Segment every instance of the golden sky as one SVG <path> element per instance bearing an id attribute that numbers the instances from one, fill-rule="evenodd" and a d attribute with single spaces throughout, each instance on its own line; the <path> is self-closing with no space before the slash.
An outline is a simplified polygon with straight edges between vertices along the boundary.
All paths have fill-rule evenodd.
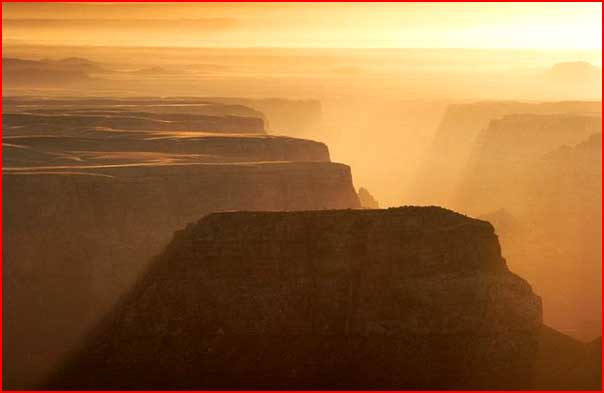
<path id="1" fill-rule="evenodd" d="M 598 49 L 602 48 L 602 3 L 588 3 L 3 3 L 3 42 L 8 43 L 28 43 L 58 45 L 152 46 L 185 47 L 252 47 L 435 48 Z"/>

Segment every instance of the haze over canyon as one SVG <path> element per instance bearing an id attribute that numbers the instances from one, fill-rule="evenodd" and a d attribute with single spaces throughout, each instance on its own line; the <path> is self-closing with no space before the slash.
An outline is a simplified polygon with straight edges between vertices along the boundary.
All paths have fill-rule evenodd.
<path id="1" fill-rule="evenodd" d="M 3 388 L 8 389 L 98 390 L 103 389 L 380 389 L 384 390 L 601 389 L 602 275 L 602 121 L 601 4 L 331 3 L 3 3 L 2 83 L 3 283 Z"/>

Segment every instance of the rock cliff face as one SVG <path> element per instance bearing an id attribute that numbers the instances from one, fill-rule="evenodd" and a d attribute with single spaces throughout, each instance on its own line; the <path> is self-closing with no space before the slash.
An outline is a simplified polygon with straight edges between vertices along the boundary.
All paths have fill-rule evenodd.
<path id="1" fill-rule="evenodd" d="M 478 145 L 459 192 L 457 203 L 466 213 L 477 214 L 502 207 L 514 217 L 515 225 L 492 221 L 501 239 L 505 256 L 510 261 L 512 269 L 530 281 L 544 300 L 544 320 L 551 326 L 564 333 L 583 340 L 591 340 L 601 334 L 601 259 L 602 247 L 601 236 L 602 138 L 600 117 L 556 116 L 516 116 L 500 120 L 482 133 L 483 144 Z"/>
<path id="2" fill-rule="evenodd" d="M 81 135 L 84 130 L 92 131 L 100 129 L 143 131 L 178 131 L 236 133 L 265 133 L 265 117 L 261 112 L 241 105 L 216 103 L 201 99 L 155 98 L 126 98 L 122 99 L 104 98 L 75 98 L 56 99 L 29 97 L 8 97 L 3 103 L 3 125 L 4 135 L 23 135 L 29 131 L 34 134 L 49 133 L 65 135 Z"/>
<path id="3" fill-rule="evenodd" d="M 134 282 L 152 257 L 163 250 L 174 231 L 208 213 L 229 210 L 302 210 L 360 208 L 348 166 L 330 162 L 327 146 L 313 141 L 242 132 L 237 134 L 115 129 L 95 129 L 85 122 L 81 127 L 47 128 L 45 123 L 33 123 L 27 127 L 20 127 L 13 124 L 11 134 L 3 136 L 3 211 L 4 359 L 3 380 L 5 388 L 28 388 L 59 364 L 66 353 L 76 347 L 86 332 Z M 72 106 L 61 118 L 78 117 Z M 153 102 L 129 103 L 154 108 Z"/>
<path id="4" fill-rule="evenodd" d="M 574 115 L 510 115 L 491 122 L 478 136 L 462 177 L 455 206 L 464 211 L 474 214 L 483 214 L 503 206 L 514 213 L 524 212 L 533 208 L 526 197 L 521 191 L 526 181 L 532 183 L 536 179 L 529 174 L 544 155 L 562 146 L 573 146 L 579 144 L 593 134 L 602 134 L 602 118 L 598 116 Z"/>
<path id="5" fill-rule="evenodd" d="M 76 113 L 88 115 L 97 114 L 114 114 L 121 115 L 140 112 L 150 113 L 155 115 L 166 114 L 170 115 L 181 114 L 215 116 L 232 116 L 237 117 L 265 119 L 265 115 L 259 111 L 239 103 L 222 103 L 212 102 L 204 98 L 152 97 L 120 98 L 98 97 L 52 97 L 8 96 L 3 98 L 3 107 L 6 112 L 19 113 L 54 114 Z"/>
<path id="6" fill-rule="evenodd" d="M 418 180 L 418 191 L 417 200 L 428 203 L 451 206 L 456 194 L 457 188 L 464 175 L 464 171 L 471 156 L 478 136 L 493 121 L 508 115 L 519 114 L 552 115 L 586 115 L 601 116 L 601 102 L 582 101 L 531 103 L 504 101 L 502 102 L 483 102 L 464 104 L 453 104 L 449 106 L 438 127 L 433 139 L 432 145 L 425 158 Z"/>
<path id="7" fill-rule="evenodd" d="M 158 165 L 172 163 L 213 163 L 268 162 L 278 161 L 287 162 L 330 162 L 328 147 L 323 143 L 307 140 L 258 134 L 250 134 L 224 135 L 215 133 L 177 132 L 118 133 L 113 132 L 107 133 L 96 132 L 83 136 L 57 136 L 53 135 L 35 136 L 5 136 L 2 141 L 6 154 L 3 162 L 11 172 L 31 167 L 68 165 L 72 168 L 86 166 L 113 165 L 131 163 L 144 163 Z"/>
<path id="8" fill-rule="evenodd" d="M 103 169 L 101 173 L 83 169 L 48 172 L 4 173 L 3 218 L 5 230 L 3 251 L 4 305 L 4 366 L 5 386 L 27 386 L 57 365 L 63 355 L 79 342 L 86 331 L 134 281 L 152 256 L 160 252 L 167 243 L 173 231 L 209 212 L 229 210 L 285 210 L 339 208 L 355 208 L 359 206 L 348 167 L 340 164 L 302 162 L 226 165 L 185 165 L 126 167 Z"/>
<path id="9" fill-rule="evenodd" d="M 435 137 L 433 151 L 428 157 L 419 188 L 425 195 L 417 199 L 423 203 L 439 203 L 475 217 L 489 215 L 503 209 L 517 222 L 514 228 L 493 222 L 501 239 L 505 256 L 510 262 L 512 269 L 531 282 L 544 300 L 544 320 L 552 327 L 581 340 L 592 340 L 601 333 L 601 102 L 568 102 L 532 104 L 508 102 L 492 102 L 450 106 Z"/>
<path id="10" fill-rule="evenodd" d="M 308 212 L 240 212 L 211 214 L 176 234 L 166 251 L 156 259 L 134 289 L 70 362 L 52 377 L 48 388 L 138 389 L 240 389 L 418 389 L 526 388 L 531 385 L 541 319 L 541 302 L 527 283 L 507 269 L 491 224 L 436 207 L 407 207 L 399 209 Z"/>
<path id="11" fill-rule="evenodd" d="M 209 116 L 205 115 L 157 114 L 144 112 L 123 114 L 112 113 L 108 114 L 102 112 L 98 114 L 72 114 L 68 116 L 61 114 L 3 113 L 3 126 L 10 130 L 15 127 L 21 129 L 35 127 L 37 132 L 43 131 L 48 132 L 65 132 L 66 130 L 87 128 L 92 129 L 101 128 L 131 130 L 176 131 L 194 131 L 250 133 L 264 132 L 263 119 L 231 116 Z"/>

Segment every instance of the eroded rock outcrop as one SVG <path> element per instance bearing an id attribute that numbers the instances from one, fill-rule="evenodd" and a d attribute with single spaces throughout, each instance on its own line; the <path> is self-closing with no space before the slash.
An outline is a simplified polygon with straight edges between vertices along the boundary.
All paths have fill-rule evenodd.
<path id="1" fill-rule="evenodd" d="M 3 381 L 6 388 L 29 388 L 61 362 L 66 353 L 75 348 L 84 335 L 127 289 L 131 287 L 150 259 L 165 247 L 174 231 L 208 213 L 232 210 L 302 210 L 360 208 L 349 166 L 330 162 L 327 146 L 319 142 L 254 133 L 241 128 L 240 133 L 159 131 L 152 129 L 98 129 L 78 114 L 80 110 L 93 111 L 116 107 L 116 118 L 129 117 L 142 106 L 156 111 L 166 122 L 172 107 L 188 118 L 185 108 L 196 116 L 198 106 L 150 99 L 131 100 L 126 104 L 119 100 L 85 99 L 77 105 L 59 99 L 45 107 L 39 100 L 24 104 L 11 103 L 16 111 L 23 111 L 30 105 L 60 111 L 57 107 L 68 106 L 63 115 L 45 115 L 42 122 L 33 122 L 25 128 L 11 122 L 15 117 L 3 118 L 12 131 L 3 137 L 3 224 L 4 346 Z M 61 124 L 77 124 L 81 126 L 63 128 Z"/>
<path id="2" fill-rule="evenodd" d="M 226 388 L 283 389 L 417 389 L 525 388 L 531 385 L 541 320 L 541 302 L 525 281 L 508 271 L 491 224 L 439 208 L 408 207 L 395 209 L 306 212 L 240 212 L 211 214 L 176 234 L 166 251 L 156 259 L 142 279 L 81 350 L 47 385 L 53 388 L 192 389 Z"/>

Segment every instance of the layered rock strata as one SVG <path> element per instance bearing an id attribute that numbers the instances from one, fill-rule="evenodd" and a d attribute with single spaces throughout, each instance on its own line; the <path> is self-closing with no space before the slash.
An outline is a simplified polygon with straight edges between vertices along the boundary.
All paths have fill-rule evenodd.
<path id="1" fill-rule="evenodd" d="M 86 333 L 133 283 L 152 257 L 163 250 L 174 231 L 208 213 L 229 210 L 302 210 L 360 208 L 349 166 L 330 162 L 328 148 L 320 142 L 254 133 L 244 129 L 237 133 L 189 131 L 184 132 L 152 130 L 100 129 L 85 122 L 81 126 L 63 128 L 56 124 L 49 127 L 37 121 L 24 128 L 5 119 L 12 131 L 3 137 L 3 222 L 4 356 L 3 381 L 6 388 L 30 388 L 60 363 L 66 354 L 75 348 Z M 81 119 L 70 105 L 63 115 L 44 116 L 71 124 L 69 118 Z M 168 112 L 159 111 L 150 99 L 129 103 L 155 109 L 164 117 Z M 131 114 L 118 102 L 119 111 Z M 92 98 L 87 106 L 97 102 Z"/>

